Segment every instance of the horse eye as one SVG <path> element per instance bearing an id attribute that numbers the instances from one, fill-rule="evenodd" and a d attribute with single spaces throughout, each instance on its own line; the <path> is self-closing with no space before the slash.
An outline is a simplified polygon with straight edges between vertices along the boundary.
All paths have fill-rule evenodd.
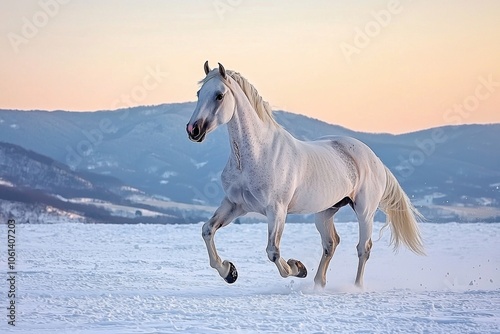
<path id="1" fill-rule="evenodd" d="M 221 101 L 223 99 L 224 95 L 221 93 L 219 93 L 218 95 L 217 93 L 216 100 Z"/>

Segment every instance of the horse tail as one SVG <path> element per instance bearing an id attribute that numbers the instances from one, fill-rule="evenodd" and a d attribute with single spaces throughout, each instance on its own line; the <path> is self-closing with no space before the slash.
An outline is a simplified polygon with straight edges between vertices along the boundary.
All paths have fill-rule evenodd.
<path id="1" fill-rule="evenodd" d="M 425 255 L 424 249 L 418 225 L 418 221 L 423 220 L 423 217 L 413 205 L 395 177 L 389 169 L 384 166 L 386 173 L 386 187 L 380 203 L 380 207 L 386 214 L 387 218 L 386 222 L 381 231 L 390 225 L 391 229 L 391 243 L 396 251 L 400 244 L 403 243 L 413 252 L 420 255 Z"/>

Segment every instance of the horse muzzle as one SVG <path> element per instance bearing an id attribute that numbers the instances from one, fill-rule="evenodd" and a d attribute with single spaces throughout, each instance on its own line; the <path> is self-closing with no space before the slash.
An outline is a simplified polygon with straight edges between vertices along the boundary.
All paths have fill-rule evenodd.
<path id="1" fill-rule="evenodd" d="M 206 129 L 205 122 L 204 122 L 197 121 L 192 124 L 188 123 L 186 127 L 186 130 L 188 134 L 188 136 L 191 141 L 198 142 L 202 142 L 204 139 L 206 135 Z"/>

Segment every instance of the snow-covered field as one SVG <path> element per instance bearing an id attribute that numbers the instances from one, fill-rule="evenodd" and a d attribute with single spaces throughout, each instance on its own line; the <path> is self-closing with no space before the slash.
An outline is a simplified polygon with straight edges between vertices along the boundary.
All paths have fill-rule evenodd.
<path id="1" fill-rule="evenodd" d="M 191 333 L 352 333 L 414 332 L 427 333 L 475 333 L 500 332 L 500 224 L 421 224 L 428 256 L 419 257 L 403 249 L 396 255 L 388 245 L 389 231 L 374 246 L 366 271 L 364 292 L 353 286 L 356 266 L 357 223 L 338 223 L 337 228 L 342 240 L 331 264 L 326 289 L 318 291 L 314 289 L 313 278 L 321 254 L 320 239 L 313 224 L 290 224 L 286 226 L 282 244 L 282 256 L 299 259 L 307 266 L 310 275 L 304 279 L 280 277 L 274 265 L 268 261 L 265 250 L 267 228 L 266 224 L 231 225 L 217 232 L 216 243 L 221 257 L 232 261 L 240 273 L 235 285 L 227 285 L 209 265 L 205 247 L 201 237 L 201 225 L 91 225 L 66 223 L 47 225 L 17 225 L 16 235 L 17 263 L 16 299 L 17 313 L 15 328 L 7 325 L 7 281 L 3 278 L 0 287 L 2 298 L 0 332 L 39 333 L 170 333 L 174 332 Z M 1 224 L 0 235 L 4 244 L 1 248 L 0 266 L 2 277 L 6 277 L 6 224 Z M 376 241 L 381 224 L 376 224 L 374 237 Z"/>

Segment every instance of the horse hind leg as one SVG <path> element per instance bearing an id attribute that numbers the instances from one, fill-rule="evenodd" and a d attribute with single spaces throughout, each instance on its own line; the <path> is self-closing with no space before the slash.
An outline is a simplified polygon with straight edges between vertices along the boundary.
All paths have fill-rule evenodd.
<path id="1" fill-rule="evenodd" d="M 372 246 L 372 242 L 371 238 L 360 238 L 359 242 L 357 246 L 358 258 L 358 266 L 357 273 L 355 281 L 355 285 L 359 287 L 363 287 L 364 279 L 364 272 L 366 263 L 370 256 Z M 361 232 L 361 227 L 360 230 Z"/>
<path id="2" fill-rule="evenodd" d="M 358 260 L 358 265 L 355 283 L 358 287 L 362 287 L 365 267 L 366 263 L 370 256 L 372 245 L 371 235 L 372 235 L 374 216 L 377 208 L 377 204 L 371 203 L 366 203 L 365 198 L 359 198 L 359 203 L 357 200 L 354 204 L 354 209 L 358 218 L 359 228 L 359 242 L 357 246 Z"/>
<path id="3" fill-rule="evenodd" d="M 316 287 L 325 287 L 326 283 L 326 273 L 330 262 L 334 254 L 336 248 L 340 242 L 340 238 L 336 231 L 333 219 L 333 215 L 340 209 L 334 206 L 333 208 L 326 210 L 315 215 L 315 221 L 316 227 L 321 236 L 323 251 L 318 269 L 314 279 Z"/>

